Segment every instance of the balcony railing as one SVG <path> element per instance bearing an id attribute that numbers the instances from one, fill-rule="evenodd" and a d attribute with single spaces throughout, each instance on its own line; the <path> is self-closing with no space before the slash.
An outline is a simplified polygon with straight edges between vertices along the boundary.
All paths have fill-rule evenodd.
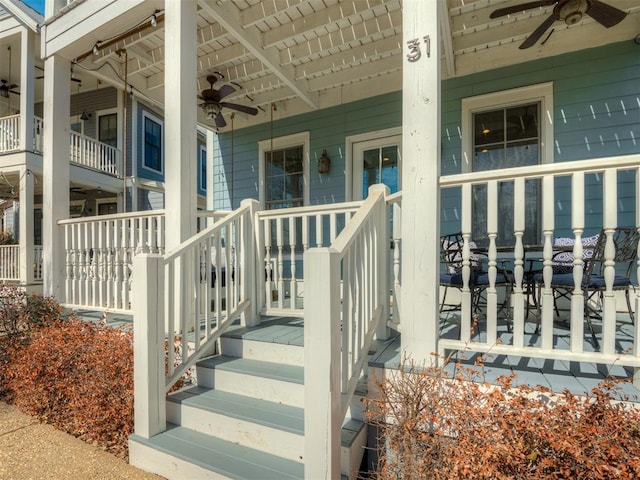
<path id="1" fill-rule="evenodd" d="M 120 153 L 118 149 L 98 141 L 90 137 L 72 131 L 70 135 L 70 161 L 79 165 L 119 177 L 123 174 L 122 169 Z"/>
<path id="2" fill-rule="evenodd" d="M 123 175 L 120 150 L 90 137 L 72 131 L 70 135 L 70 161 L 78 165 L 118 177 Z M 20 132 L 20 114 L 0 118 L 0 153 L 7 153 L 19 151 L 21 139 Z M 33 125 L 33 139 L 32 152 L 43 153 L 43 119 L 34 116 Z"/>
<path id="3" fill-rule="evenodd" d="M 607 242 L 605 279 L 607 287 L 601 299 L 602 316 L 598 345 L 594 345 L 585 334 L 584 299 L 582 287 L 582 262 L 577 262 L 573 270 L 575 283 L 569 312 L 562 325 L 564 329 L 560 339 L 556 322 L 556 299 L 551 288 L 554 238 L 561 236 L 574 237 L 576 258 L 582 258 L 582 237 L 603 231 L 609 236 L 618 225 L 640 228 L 640 155 L 550 164 L 446 176 L 440 179 L 443 201 L 458 217 L 464 243 L 461 255 L 463 283 L 458 327 L 439 340 L 439 351 L 466 350 L 518 356 L 640 367 L 639 329 L 628 321 L 624 323 L 616 318 L 616 300 L 613 290 L 615 244 Z M 540 315 L 527 317 L 527 291 L 524 278 L 525 268 L 525 238 L 532 229 L 539 232 L 542 279 L 539 283 L 541 304 Z M 490 281 L 480 313 L 472 303 L 471 266 L 471 234 L 479 230 L 485 234 L 487 261 L 484 265 Z M 505 254 L 509 257 L 514 281 L 511 305 L 501 304 L 496 280 L 499 267 Z M 498 253 L 498 236 L 509 217 L 514 241 L 505 252 Z M 526 183 L 538 185 L 538 202 L 536 215 L 525 216 L 525 200 L 531 193 Z M 636 311 L 640 303 L 640 290 L 631 291 Z M 499 318 L 501 308 L 511 314 L 511 319 Z M 506 202 L 500 191 L 509 193 L 512 201 Z M 473 323 L 474 314 L 480 314 L 480 323 Z"/>
<path id="4" fill-rule="evenodd" d="M 0 281 L 5 282 L 23 282 L 27 280 L 20 277 L 20 245 L 2 245 L 0 248 Z M 34 282 L 42 282 L 42 246 L 34 245 L 33 276 Z"/>

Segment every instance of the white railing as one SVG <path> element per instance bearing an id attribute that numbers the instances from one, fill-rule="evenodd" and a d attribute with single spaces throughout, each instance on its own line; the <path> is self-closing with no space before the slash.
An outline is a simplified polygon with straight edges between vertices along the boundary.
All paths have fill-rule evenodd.
<path id="1" fill-rule="evenodd" d="M 18 114 L 0 118 L 0 152 L 9 152 L 18 150 L 20 146 L 20 136 L 19 131 L 20 115 Z"/>
<path id="2" fill-rule="evenodd" d="M 388 282 L 389 222 L 388 207 L 385 199 L 388 189 L 380 184 L 370 188 L 368 197 L 330 247 L 310 248 L 304 255 L 306 288 L 311 292 L 305 300 L 304 316 L 305 320 L 304 336 L 305 354 L 305 396 L 305 472 L 326 472 L 326 478 L 340 478 L 340 449 L 341 427 L 356 386 L 368 357 L 369 348 L 376 334 L 381 340 L 387 338 L 386 320 L 388 316 L 389 297 Z"/>
<path id="3" fill-rule="evenodd" d="M 244 200 L 240 208 L 202 231 L 165 256 L 149 254 L 138 255 L 134 261 L 134 273 L 136 277 L 136 293 L 134 299 L 134 339 L 138 339 L 134 348 L 136 378 L 150 379 L 143 385 L 136 381 L 135 400 L 135 433 L 146 438 L 165 429 L 164 403 L 166 393 L 197 360 L 214 352 L 215 343 L 228 327 L 240 317 L 246 326 L 257 323 L 256 288 L 255 274 L 256 270 L 254 216 L 258 203 L 254 200 Z"/>
<path id="4" fill-rule="evenodd" d="M 349 221 L 362 202 L 345 203 L 264 211 L 258 212 L 258 242 L 259 260 L 265 269 L 264 287 L 260 293 L 261 304 L 265 306 L 264 314 L 272 314 L 303 315 L 304 275 L 302 256 L 309 248 L 327 246 L 331 244 Z"/>
<path id="5" fill-rule="evenodd" d="M 140 252 L 164 253 L 164 211 L 156 211 L 137 212 L 64 220 L 58 223 L 64 228 L 66 257 L 66 294 L 63 303 L 72 308 L 92 308 L 104 310 L 129 312 L 131 308 L 131 269 L 134 256 Z"/>
<path id="6" fill-rule="evenodd" d="M 402 193 L 401 191 L 387 197 L 387 203 L 390 209 L 391 227 L 391 243 L 392 253 L 389 257 L 390 266 L 389 270 L 390 274 L 389 278 L 391 295 L 390 308 L 391 312 L 390 317 L 390 325 L 396 330 L 400 331 L 400 321 L 401 281 L 401 231 L 402 209 Z"/>
<path id="7" fill-rule="evenodd" d="M 116 148 L 98 141 L 95 139 L 72 131 L 70 135 L 70 161 L 79 165 L 116 176 L 123 175 L 121 162 L 120 151 Z"/>
<path id="8" fill-rule="evenodd" d="M 20 249 L 19 245 L 0 245 L 0 281 L 20 281 L 20 274 L 19 257 Z"/>
<path id="9" fill-rule="evenodd" d="M 27 280 L 20 277 L 20 245 L 2 245 L 0 248 L 0 281 L 21 282 Z M 36 282 L 42 282 L 42 246 L 34 246 L 33 279 Z"/>
<path id="10" fill-rule="evenodd" d="M 34 270 L 34 281 L 39 282 L 43 282 L 43 271 L 42 267 L 43 263 L 43 247 L 38 245 L 34 246 L 34 265 L 33 263 Z"/>
<path id="11" fill-rule="evenodd" d="M 610 236 L 605 255 L 607 268 L 605 278 L 607 289 L 603 296 L 602 330 L 599 352 L 585 347 L 583 293 L 580 285 L 582 278 L 582 262 L 576 262 L 573 270 L 575 286 L 572 297 L 568 322 L 569 345 L 557 342 L 554 336 L 554 296 L 550 285 L 552 273 L 553 240 L 555 236 L 555 217 L 562 212 L 556 211 L 556 202 L 561 203 L 570 216 L 570 229 L 575 240 L 574 257 L 582 258 L 582 238 L 587 222 L 584 199 L 589 198 L 588 209 L 602 213 L 602 225 L 593 226 L 597 234 L 601 227 L 610 232 L 619 225 L 617 217 L 625 212 L 625 203 L 634 213 L 631 225 L 640 229 L 640 154 L 612 158 L 551 164 L 440 177 L 441 189 L 457 188 L 461 193 L 461 229 L 465 244 L 462 252 L 463 280 L 459 335 L 454 339 L 439 339 L 439 351 L 456 350 L 490 351 L 494 354 L 500 354 L 640 367 L 640 332 L 637 319 L 635 325 L 627 331 L 631 347 L 623 350 L 617 346 L 616 303 L 613 288 L 615 246 Z M 541 316 L 534 321 L 540 324 L 539 334 L 532 335 L 531 317 L 525 318 L 527 300 L 523 283 L 525 263 L 525 246 L 522 238 L 531 225 L 526 225 L 524 204 L 526 180 L 538 180 L 541 187 L 539 217 L 543 239 L 542 246 L 543 283 L 541 295 Z M 498 229 L 498 184 L 509 181 L 513 187 L 513 219 L 515 243 L 511 253 L 514 281 L 512 300 L 512 334 L 499 336 L 498 317 L 498 294 L 495 281 L 499 262 L 496 241 Z M 471 274 L 470 243 L 472 231 L 473 187 L 483 185 L 487 190 L 486 218 L 489 285 L 486 296 L 486 322 L 482 337 L 472 334 L 472 296 L 469 283 Z M 601 186 L 601 195 L 588 195 L 589 190 L 585 189 L 585 177 L 591 174 Z M 621 199 L 618 193 L 619 176 L 626 171 L 628 198 Z M 640 290 L 635 289 L 635 311 L 640 311 Z M 556 189 L 562 193 L 563 199 L 554 199 Z"/>

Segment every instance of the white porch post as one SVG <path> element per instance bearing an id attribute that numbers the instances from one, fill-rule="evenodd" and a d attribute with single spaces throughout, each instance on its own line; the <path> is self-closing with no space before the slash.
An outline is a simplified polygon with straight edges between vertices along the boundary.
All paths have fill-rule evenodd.
<path id="1" fill-rule="evenodd" d="M 440 173 L 440 42 L 439 9 L 446 8 L 443 1 L 405 0 L 403 4 L 403 136 L 403 160 L 402 183 L 403 187 L 402 216 L 402 302 L 401 335 L 402 351 L 416 361 L 431 361 L 430 354 L 437 351 L 438 320 L 440 192 L 438 185 Z"/>
<path id="2" fill-rule="evenodd" d="M 34 175 L 26 167 L 20 168 L 20 178 L 19 193 L 20 197 L 19 212 L 19 247 L 20 253 L 19 258 L 20 282 L 26 286 L 32 285 L 34 281 L 34 225 L 33 221 L 34 201 Z"/>
<path id="3" fill-rule="evenodd" d="M 197 2 L 193 0 L 178 2 L 171 0 L 165 0 L 165 164 L 165 206 L 167 225 L 171 226 L 166 230 L 166 247 L 169 251 L 194 234 L 196 230 L 196 183 L 197 179 L 196 144 L 196 54 L 197 50 L 196 33 L 196 12 Z"/>
<path id="4" fill-rule="evenodd" d="M 64 301 L 65 258 L 63 233 L 57 224 L 58 220 L 69 218 L 69 196 L 68 192 L 70 175 L 69 170 L 69 124 L 68 119 L 70 115 L 70 61 L 55 55 L 45 59 L 44 99 L 43 186 L 43 266 L 44 295 L 56 297 L 60 301 Z"/>
<path id="5" fill-rule="evenodd" d="M 34 93 L 35 89 L 34 60 L 35 44 L 34 33 L 28 29 L 23 29 L 21 35 L 21 53 L 20 102 L 20 151 L 33 150 L 34 142 Z"/>

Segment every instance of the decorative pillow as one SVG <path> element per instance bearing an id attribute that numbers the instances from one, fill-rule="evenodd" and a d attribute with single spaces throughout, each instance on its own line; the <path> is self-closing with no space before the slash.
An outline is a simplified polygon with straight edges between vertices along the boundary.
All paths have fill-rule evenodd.
<path id="1" fill-rule="evenodd" d="M 462 266 L 462 256 L 461 252 L 457 252 L 452 258 L 452 262 L 448 265 L 449 273 L 457 273 Z M 458 242 L 449 242 L 445 240 L 442 244 L 442 248 L 445 250 L 458 250 Z M 470 254 L 470 262 L 472 266 L 478 266 L 480 258 L 480 256 L 472 252 Z M 469 246 L 471 250 L 475 249 L 478 245 L 473 241 L 469 241 Z"/>
<path id="2" fill-rule="evenodd" d="M 574 255 L 572 251 L 563 251 L 555 254 L 553 264 L 554 267 L 573 267 L 574 259 Z M 588 237 L 582 238 L 581 242 L 583 246 L 583 260 L 592 259 L 594 248 L 598 241 L 599 234 Z M 575 241 L 574 237 L 559 237 L 554 240 L 554 246 L 560 246 L 564 247 L 573 246 Z M 585 247 L 593 247 L 591 248 L 584 248 Z"/>

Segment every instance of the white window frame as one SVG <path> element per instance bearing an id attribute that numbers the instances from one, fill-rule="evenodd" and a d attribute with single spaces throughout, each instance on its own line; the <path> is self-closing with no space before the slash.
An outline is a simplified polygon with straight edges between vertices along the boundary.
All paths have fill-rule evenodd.
<path id="1" fill-rule="evenodd" d="M 142 115 L 141 141 L 142 149 L 141 167 L 145 170 L 157 174 L 164 175 L 165 165 L 165 137 L 164 122 L 157 116 L 146 110 L 143 110 Z M 146 158 L 145 151 L 146 144 L 145 139 L 145 122 L 147 118 L 159 124 L 161 129 L 160 136 L 160 152 L 161 170 L 146 166 L 145 162 Z"/>
<path id="2" fill-rule="evenodd" d="M 540 102 L 540 163 L 553 163 L 553 145 L 554 141 L 553 122 L 553 81 L 539 84 L 500 91 L 462 99 L 461 125 L 462 143 L 462 173 L 472 173 L 473 153 L 473 114 L 491 110 Z"/>
<path id="3" fill-rule="evenodd" d="M 99 215 L 99 207 L 101 204 L 105 204 L 116 203 L 117 207 L 117 213 L 121 213 L 121 207 L 122 207 L 119 202 L 117 196 L 113 197 L 96 198 L 96 207 L 95 216 Z"/>
<path id="4" fill-rule="evenodd" d="M 402 127 L 391 127 L 393 128 L 384 129 L 346 137 L 345 141 L 346 147 L 346 170 L 345 197 L 347 201 L 356 200 L 361 200 L 361 194 L 355 187 L 354 182 L 357 177 L 360 184 L 360 190 L 362 189 L 361 182 L 362 182 L 363 166 L 359 163 L 355 164 L 354 148 L 363 143 L 378 144 L 379 140 L 382 144 L 391 143 L 395 143 L 397 139 L 394 137 L 400 137 L 400 156 L 402 148 Z M 399 169 L 399 188 L 401 191 L 401 186 L 402 176 Z M 403 165 L 399 165 L 400 170 Z"/>
<path id="5" fill-rule="evenodd" d="M 265 197 L 265 177 L 266 173 L 265 162 L 265 154 L 273 149 L 276 150 L 303 145 L 303 205 L 309 205 L 310 201 L 309 178 L 310 135 L 309 131 L 271 139 L 263 140 L 258 142 L 259 174 L 259 201 L 261 206 L 264 210 L 266 204 Z"/>

